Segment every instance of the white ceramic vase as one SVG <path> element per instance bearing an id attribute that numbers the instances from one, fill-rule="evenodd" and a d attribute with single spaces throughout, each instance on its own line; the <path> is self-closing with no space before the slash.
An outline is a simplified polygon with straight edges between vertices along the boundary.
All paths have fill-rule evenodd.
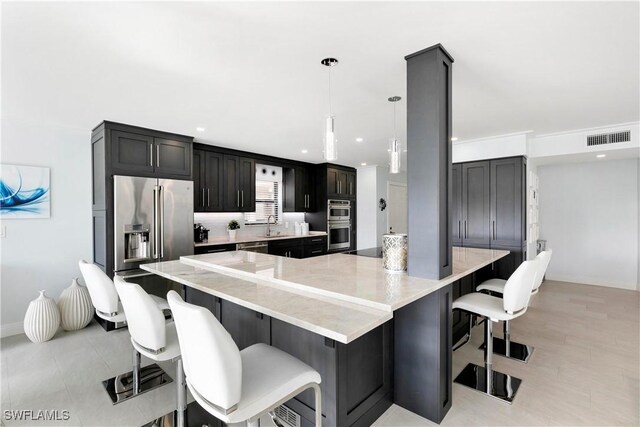
<path id="1" fill-rule="evenodd" d="M 229 236 L 229 240 L 231 241 L 235 241 L 236 239 L 237 230 L 228 230 Z"/>
<path id="2" fill-rule="evenodd" d="M 30 302 L 24 320 L 24 329 L 27 336 L 32 342 L 37 343 L 48 341 L 54 336 L 60 324 L 60 313 L 54 300 L 45 296 L 45 291 L 41 290 L 38 298 Z"/>
<path id="3" fill-rule="evenodd" d="M 88 325 L 93 317 L 94 310 L 87 287 L 82 286 L 78 283 L 77 278 L 74 278 L 70 286 L 62 292 L 58 301 L 58 306 L 61 316 L 61 325 L 64 330 L 69 331 L 82 329 Z"/>

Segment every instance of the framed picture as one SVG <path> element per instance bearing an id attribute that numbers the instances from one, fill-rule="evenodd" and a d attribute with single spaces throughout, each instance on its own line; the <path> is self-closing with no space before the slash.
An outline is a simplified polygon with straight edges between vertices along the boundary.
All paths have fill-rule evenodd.
<path id="1" fill-rule="evenodd" d="M 50 217 L 50 168 L 3 164 L 0 167 L 0 219 L 34 219 Z"/>

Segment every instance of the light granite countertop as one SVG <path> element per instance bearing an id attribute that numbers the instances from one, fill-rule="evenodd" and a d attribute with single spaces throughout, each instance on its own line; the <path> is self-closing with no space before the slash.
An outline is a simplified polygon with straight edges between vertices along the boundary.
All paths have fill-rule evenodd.
<path id="1" fill-rule="evenodd" d="M 310 234 L 306 235 L 297 235 L 289 233 L 283 233 L 271 237 L 259 236 L 243 236 L 231 241 L 227 236 L 221 236 L 209 238 L 207 242 L 198 243 L 194 243 L 194 247 L 200 247 L 213 246 L 227 244 L 232 244 L 254 242 L 258 242 L 287 239 L 300 238 L 309 238 L 322 236 L 326 236 L 327 232 L 315 231 L 310 231 Z"/>
<path id="2" fill-rule="evenodd" d="M 411 277 L 404 273 L 387 273 L 382 269 L 382 259 L 343 254 L 335 254 L 303 259 L 296 259 L 243 251 L 237 251 L 181 257 L 180 261 L 144 264 L 143 269 L 177 282 L 311 331 L 343 343 L 349 343 L 392 318 L 394 311 L 447 285 L 507 255 L 510 251 L 453 247 L 453 274 L 441 280 L 433 280 Z"/>
<path id="3" fill-rule="evenodd" d="M 509 251 L 499 250 L 453 247 L 453 274 L 441 280 L 432 280 L 409 276 L 405 273 L 388 273 L 383 268 L 382 259 L 343 254 L 334 254 L 302 259 L 297 259 L 243 251 L 234 251 L 181 257 L 181 262 L 243 279 L 258 277 L 273 283 L 311 293 L 367 306 L 378 310 L 393 311 L 449 284 L 507 255 Z"/>

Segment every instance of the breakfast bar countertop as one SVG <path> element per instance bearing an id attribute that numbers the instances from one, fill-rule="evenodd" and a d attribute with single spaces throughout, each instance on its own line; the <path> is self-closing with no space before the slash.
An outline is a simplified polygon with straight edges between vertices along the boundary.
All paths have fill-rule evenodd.
<path id="1" fill-rule="evenodd" d="M 509 254 L 508 250 L 499 250 L 453 247 L 453 274 L 440 280 L 433 280 L 409 276 L 405 273 L 390 273 L 383 270 L 382 259 L 340 253 L 302 259 L 297 259 L 244 251 L 234 251 L 180 257 L 183 263 L 244 279 L 258 278 L 284 287 L 366 306 L 377 310 L 394 311 L 447 285 Z"/>
<path id="2" fill-rule="evenodd" d="M 267 315 L 346 344 L 365 334 L 391 319 L 395 310 L 427 295 L 507 255 L 510 251 L 453 247 L 453 274 L 441 280 L 432 280 L 410 277 L 405 273 L 388 273 L 383 270 L 381 259 L 343 254 L 335 254 L 303 259 L 297 259 L 244 251 L 234 251 L 181 257 L 180 261 L 173 261 L 145 264 L 141 268 L 184 285 Z"/>

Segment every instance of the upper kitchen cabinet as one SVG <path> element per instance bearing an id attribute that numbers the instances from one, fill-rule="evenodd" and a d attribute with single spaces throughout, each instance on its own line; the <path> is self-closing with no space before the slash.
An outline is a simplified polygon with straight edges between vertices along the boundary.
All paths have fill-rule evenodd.
<path id="1" fill-rule="evenodd" d="M 468 246 L 478 245 L 487 247 L 491 244 L 489 223 L 490 217 L 490 163 L 487 161 L 479 162 L 463 163 L 462 168 L 462 238 L 463 245 Z"/>
<path id="2" fill-rule="evenodd" d="M 523 157 L 492 160 L 490 164 L 490 211 L 491 227 L 490 231 L 492 247 L 496 245 L 515 247 L 521 247 L 525 238 L 525 179 L 526 165 Z"/>
<path id="3" fill-rule="evenodd" d="M 105 132 L 109 141 L 111 157 L 111 168 L 115 174 L 164 178 L 191 179 L 192 173 L 192 137 L 177 135 L 124 125 L 114 124 L 113 128 L 105 125 Z"/>
<path id="4" fill-rule="evenodd" d="M 327 196 L 330 198 L 356 198 L 356 172 L 350 170 L 332 167 L 327 167 Z"/>
<path id="5" fill-rule="evenodd" d="M 452 229 L 453 233 L 452 238 L 452 244 L 455 246 L 461 246 L 462 244 L 463 229 L 462 208 L 462 164 L 454 164 L 452 167 L 452 203 L 451 207 L 452 211 Z"/>
<path id="6" fill-rule="evenodd" d="M 250 158 L 224 154 L 223 159 L 223 211 L 230 212 L 251 212 L 255 211 L 255 161 Z"/>
<path id="7" fill-rule="evenodd" d="M 223 155 L 218 153 L 198 149 L 194 149 L 193 156 L 194 203 L 194 212 L 217 212 L 222 211 L 223 205 L 222 191 L 223 175 Z"/>
<path id="8" fill-rule="evenodd" d="M 307 168 L 303 166 L 296 166 L 283 168 L 283 186 L 284 190 L 283 197 L 284 202 L 283 207 L 283 212 L 311 212 L 315 209 L 314 196 L 312 192 L 313 187 L 310 182 L 310 174 Z"/>

